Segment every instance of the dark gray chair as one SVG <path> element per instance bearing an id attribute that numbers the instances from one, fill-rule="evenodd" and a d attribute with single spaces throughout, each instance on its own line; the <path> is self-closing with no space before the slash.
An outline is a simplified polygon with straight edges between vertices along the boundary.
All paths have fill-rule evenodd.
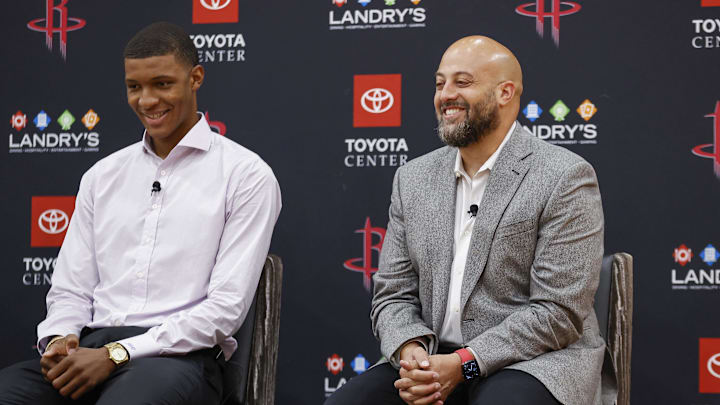
<path id="1" fill-rule="evenodd" d="M 631 255 L 626 253 L 616 253 L 603 258 L 599 284 L 595 299 L 594 306 L 600 328 L 600 332 L 607 345 L 605 360 L 603 367 L 603 391 L 608 388 L 608 384 L 617 384 L 617 405 L 630 405 L 630 388 L 631 366 L 633 297 L 633 259 Z"/>
<path id="2" fill-rule="evenodd" d="M 270 405 L 274 404 L 275 388 L 275 381 L 279 334 L 280 310 L 283 266 L 281 260 L 278 256 L 270 254 L 265 261 L 256 294 L 246 319 L 241 327 L 234 336 L 238 343 L 238 348 L 226 365 L 224 375 L 224 398 L 222 403 L 226 405 Z"/>

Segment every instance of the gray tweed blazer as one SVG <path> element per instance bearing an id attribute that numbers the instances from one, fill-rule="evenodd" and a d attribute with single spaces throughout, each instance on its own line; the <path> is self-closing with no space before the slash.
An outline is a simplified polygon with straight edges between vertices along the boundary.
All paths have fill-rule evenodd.
<path id="1" fill-rule="evenodd" d="M 463 342 L 475 351 L 482 374 L 486 376 L 504 368 L 523 370 L 540 380 L 561 403 L 581 405 L 612 403 L 616 392 L 601 392 L 601 373 L 605 348 L 593 308 L 593 298 L 598 284 L 603 252 L 603 212 L 597 180 L 592 166 L 576 154 L 533 137 L 519 123 L 501 152 L 492 171 L 474 225 L 461 292 Z M 393 184 L 388 226 L 381 255 L 379 269 L 375 274 L 371 316 L 373 331 L 380 342 L 383 355 L 389 359 L 404 342 L 422 336 L 434 337 L 431 353 L 437 352 L 439 334 L 445 313 L 453 255 L 456 180 L 453 169 L 457 148 L 443 147 L 411 161 L 397 170 Z"/>

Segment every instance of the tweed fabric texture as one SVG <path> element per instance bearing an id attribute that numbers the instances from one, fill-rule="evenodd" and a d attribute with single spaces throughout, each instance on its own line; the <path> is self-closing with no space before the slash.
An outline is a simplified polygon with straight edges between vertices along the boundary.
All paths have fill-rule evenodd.
<path id="1" fill-rule="evenodd" d="M 518 123 L 510 139 L 501 152 L 492 172 L 474 224 L 461 292 L 461 325 L 464 343 L 475 351 L 483 376 L 505 368 L 525 371 L 537 377 L 562 404 L 600 404 L 615 393 L 601 397 L 601 371 L 605 348 L 593 309 L 593 298 L 598 284 L 603 252 L 603 212 L 597 179 L 592 166 L 576 154 L 533 137 Z M 431 353 L 437 353 L 439 334 L 445 312 L 453 257 L 456 180 L 453 169 L 457 148 L 443 147 L 411 161 L 397 170 L 393 183 L 388 225 L 378 270 L 374 276 L 374 294 L 371 311 L 373 331 L 380 342 L 383 355 L 388 359 L 405 341 L 422 336 L 432 337 Z"/>

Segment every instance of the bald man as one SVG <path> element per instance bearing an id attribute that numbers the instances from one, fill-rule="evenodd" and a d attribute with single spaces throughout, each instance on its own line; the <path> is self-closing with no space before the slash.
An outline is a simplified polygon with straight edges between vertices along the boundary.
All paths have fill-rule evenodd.
<path id="1" fill-rule="evenodd" d="M 374 331 L 386 359 L 348 382 L 326 401 L 326 405 L 371 404 L 511 404 L 598 404 L 614 402 L 614 392 L 601 392 L 601 372 L 605 347 L 592 306 L 600 270 L 603 251 L 603 214 L 597 180 L 592 166 L 573 153 L 535 138 L 516 121 L 523 89 L 521 66 L 509 49 L 487 37 L 473 36 L 454 42 L 444 54 L 437 70 L 434 101 L 439 136 L 446 146 L 418 158 L 398 169 L 394 178 L 387 231 L 374 284 L 371 318 Z"/>

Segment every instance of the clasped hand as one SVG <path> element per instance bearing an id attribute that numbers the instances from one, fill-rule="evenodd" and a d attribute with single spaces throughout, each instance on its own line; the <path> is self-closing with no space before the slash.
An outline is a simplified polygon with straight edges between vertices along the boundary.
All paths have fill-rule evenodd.
<path id="1" fill-rule="evenodd" d="M 410 342 L 403 347 L 400 354 L 400 379 L 396 380 L 394 385 L 399 391 L 400 396 L 408 405 L 442 405 L 450 394 L 463 379 L 460 358 L 457 354 L 437 355 L 428 355 L 424 348 L 418 343 Z"/>
<path id="2" fill-rule="evenodd" d="M 71 334 L 56 341 L 46 350 L 41 359 L 41 369 L 43 376 L 62 396 L 77 399 L 107 379 L 116 366 L 109 358 L 107 349 L 104 347 L 96 349 L 80 347 L 77 335 Z"/>

